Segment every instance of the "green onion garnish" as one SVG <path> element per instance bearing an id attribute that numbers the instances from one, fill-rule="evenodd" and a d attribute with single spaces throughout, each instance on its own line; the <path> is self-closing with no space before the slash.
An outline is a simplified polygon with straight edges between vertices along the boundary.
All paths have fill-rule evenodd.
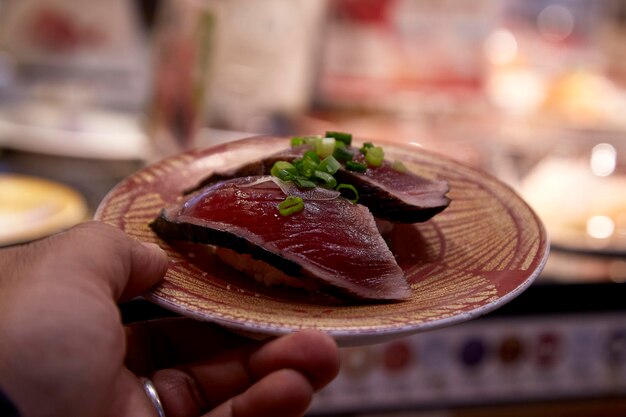
<path id="1" fill-rule="evenodd" d="M 307 178 L 311 177 L 318 167 L 318 163 L 317 163 L 311 159 L 308 158 L 300 160 L 294 161 L 296 165 L 295 165 L 299 173 L 303 176 Z"/>
<path id="2" fill-rule="evenodd" d="M 281 215 L 286 216 L 302 211 L 304 208 L 304 203 L 302 197 L 292 196 L 288 196 L 285 200 L 278 204 L 278 210 Z"/>
<path id="3" fill-rule="evenodd" d="M 306 151 L 302 157 L 294 160 L 293 163 L 298 173 L 307 178 L 311 177 L 318 166 L 320 159 L 314 151 Z"/>
<path id="4" fill-rule="evenodd" d="M 365 160 L 370 167 L 379 167 L 382 165 L 384 158 L 384 152 L 382 147 L 374 146 L 367 148 L 365 155 Z"/>
<path id="5" fill-rule="evenodd" d="M 284 181 L 290 180 L 292 176 L 297 175 L 297 170 L 293 165 L 288 162 L 284 161 L 278 161 L 274 163 L 274 164 L 270 172 L 272 176 L 274 176 Z"/>
<path id="6" fill-rule="evenodd" d="M 345 143 L 337 141 L 333 155 L 338 161 L 344 162 L 352 160 L 354 153 L 350 150 L 349 150 L 345 144 Z"/>
<path id="7" fill-rule="evenodd" d="M 297 137 L 297 136 L 291 138 L 291 146 L 293 147 L 301 145 L 305 143 L 303 137 Z"/>
<path id="8" fill-rule="evenodd" d="M 303 188 L 314 188 L 317 186 L 314 182 L 303 176 L 297 175 L 299 176 L 294 176 L 289 179 L 294 182 L 298 187 Z"/>
<path id="9" fill-rule="evenodd" d="M 357 203 L 359 197 L 358 193 L 356 189 L 353 185 L 349 184 L 342 183 L 342 184 L 337 185 L 336 190 L 341 192 L 342 196 L 349 200 L 350 201 L 355 204 Z M 347 191 L 342 191 L 342 190 L 346 190 Z M 352 198 L 348 197 L 352 196 Z"/>
<path id="10" fill-rule="evenodd" d="M 334 175 L 341 166 L 341 164 L 332 156 L 328 156 L 322 160 L 318 166 L 318 170 L 329 173 L 329 174 Z"/>
<path id="11" fill-rule="evenodd" d="M 325 133 L 325 137 L 333 138 L 340 142 L 344 143 L 346 145 L 351 145 L 352 139 L 352 134 L 343 132 L 333 131 L 328 131 Z"/>
<path id="12" fill-rule="evenodd" d="M 309 159 L 319 164 L 321 160 L 315 152 L 311 150 L 310 150 L 306 152 L 305 152 L 302 158 L 304 160 Z"/>
<path id="13" fill-rule="evenodd" d="M 402 173 L 406 173 L 407 171 L 407 169 L 405 165 L 400 161 L 394 161 L 392 164 L 392 169 L 398 172 Z"/>
<path id="14" fill-rule="evenodd" d="M 361 172 L 366 172 L 367 168 L 366 164 L 354 161 L 347 161 L 346 164 L 346 169 L 352 171 Z"/>
<path id="15" fill-rule="evenodd" d="M 321 140 L 321 136 L 319 135 L 308 135 L 304 136 L 295 136 L 291 138 L 291 146 L 297 146 L 305 144 L 308 145 L 314 146 L 316 142 Z"/>
<path id="16" fill-rule="evenodd" d="M 315 143 L 315 152 L 320 158 L 324 158 L 333 154 L 335 147 L 336 140 L 333 138 L 324 138 L 319 141 Z"/>
<path id="17" fill-rule="evenodd" d="M 369 167 L 378 167 L 382 165 L 384 158 L 384 153 L 382 147 L 377 147 L 368 141 L 358 150 L 365 155 L 365 162 L 358 162 L 353 159 L 355 151 L 349 147 L 352 140 L 352 135 L 348 133 L 332 131 L 327 131 L 325 137 L 317 136 L 295 136 L 291 138 L 292 147 L 305 144 L 311 146 L 314 150 L 309 150 L 300 158 L 296 159 L 291 163 L 284 161 L 276 161 L 271 170 L 272 175 L 284 181 L 291 181 L 301 188 L 314 188 L 318 185 L 328 189 L 335 189 L 351 202 L 356 203 L 359 198 L 358 192 L 352 184 L 337 184 L 337 180 L 334 176 L 344 163 L 346 169 L 357 172 L 366 172 Z M 287 203 L 298 197 L 290 196 L 281 205 L 285 206 L 285 216 L 303 208 L 292 211 L 292 206 L 297 207 L 297 201 L 293 204 Z M 407 169 L 400 163 L 394 163 L 393 168 L 399 170 Z"/>
<path id="18" fill-rule="evenodd" d="M 365 142 L 362 147 L 359 149 L 360 153 L 365 154 L 369 148 L 371 148 L 375 146 L 370 142 Z"/>
<path id="19" fill-rule="evenodd" d="M 337 184 L 337 180 L 330 174 L 329 173 L 318 170 L 314 172 L 314 178 L 320 182 L 323 187 L 327 188 L 334 189 Z"/>

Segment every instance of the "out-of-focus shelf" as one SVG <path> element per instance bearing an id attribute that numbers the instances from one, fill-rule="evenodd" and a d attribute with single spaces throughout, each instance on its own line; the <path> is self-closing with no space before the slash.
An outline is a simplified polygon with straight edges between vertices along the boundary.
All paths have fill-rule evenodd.
<path id="1" fill-rule="evenodd" d="M 116 160 L 142 159 L 146 152 L 148 141 L 142 128 L 139 116 L 127 113 L 98 110 L 80 112 L 62 115 L 42 106 L 30 109 L 38 115 L 32 114 L 28 117 L 18 117 L 22 113 L 0 108 L 0 147 L 23 151 L 70 157 Z M 31 121 L 38 118 L 44 119 L 40 124 Z"/>

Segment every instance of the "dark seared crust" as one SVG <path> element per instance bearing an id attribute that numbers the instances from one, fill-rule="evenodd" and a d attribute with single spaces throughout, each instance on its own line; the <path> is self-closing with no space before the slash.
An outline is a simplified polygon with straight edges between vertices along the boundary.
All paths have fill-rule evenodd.
<path id="1" fill-rule="evenodd" d="M 233 233 L 216 229 L 188 223 L 174 221 L 170 219 L 165 208 L 154 221 L 150 223 L 150 227 L 162 238 L 166 240 L 189 242 L 219 246 L 231 249 L 239 253 L 251 255 L 255 259 L 263 261 L 275 267 L 288 275 L 295 276 L 299 276 L 302 271 L 301 266 L 276 254 L 268 251 L 244 238 Z"/>
<path id="2" fill-rule="evenodd" d="M 264 175 L 271 170 L 271 164 L 269 169 L 266 168 L 264 159 L 260 161 L 255 161 L 228 171 L 217 172 L 203 179 L 199 183 L 192 187 L 183 191 L 184 196 L 190 194 L 205 187 L 209 186 L 218 182 L 237 177 L 256 176 L 260 176 Z"/>
<path id="3" fill-rule="evenodd" d="M 216 183 L 222 181 L 238 177 L 257 176 L 269 175 L 274 163 L 280 160 L 291 161 L 301 156 L 303 152 L 298 152 L 298 148 L 294 148 L 294 150 L 290 149 L 267 157 L 261 160 L 254 161 L 229 170 L 214 173 L 201 181 L 196 185 L 184 191 L 185 195 L 189 194 L 205 187 Z"/>
<path id="4" fill-rule="evenodd" d="M 414 223 L 423 222 L 431 218 L 445 209 L 449 205 L 450 201 L 447 197 L 439 198 L 438 205 L 426 207 L 424 206 L 419 207 L 414 204 L 405 203 L 401 198 L 388 191 L 384 188 L 374 184 L 364 176 L 341 168 L 334 175 L 339 183 L 347 183 L 351 184 L 358 190 L 359 196 L 359 203 L 368 207 L 375 217 L 398 223 Z"/>

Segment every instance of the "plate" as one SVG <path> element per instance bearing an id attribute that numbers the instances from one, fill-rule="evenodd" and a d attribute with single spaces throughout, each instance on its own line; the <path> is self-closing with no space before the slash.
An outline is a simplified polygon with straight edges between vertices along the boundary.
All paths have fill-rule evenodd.
<path id="1" fill-rule="evenodd" d="M 73 189 L 63 184 L 41 178 L 14 174 L 0 174 L 0 246 L 4 246 L 28 242 L 68 228 L 87 218 L 87 204 L 83 196 Z"/>
<path id="2" fill-rule="evenodd" d="M 206 149 L 194 150 L 171 157 L 149 166 L 124 180 L 108 193 L 95 214 L 96 219 L 114 225 L 140 241 L 158 243 L 171 257 L 170 266 L 163 282 L 145 296 L 148 300 L 182 315 L 213 322 L 254 337 L 284 334 L 306 328 L 315 328 L 331 334 L 341 346 L 366 345 L 465 321 L 493 310 L 517 296 L 533 282 L 546 262 L 549 245 L 543 225 L 531 209 L 511 188 L 489 175 L 419 147 L 374 141 L 385 148 L 386 158 L 401 160 L 412 171 L 431 178 L 445 178 L 450 182 L 452 203 L 446 210 L 425 223 L 397 226 L 389 239 L 400 266 L 405 272 L 412 289 L 412 296 L 407 301 L 386 303 L 347 303 L 317 294 L 303 294 L 293 290 L 269 288 L 248 279 L 195 246 L 173 246 L 159 239 L 148 226 L 162 207 L 178 200 L 182 192 L 215 170 L 227 169 L 288 147 L 288 139 L 264 136 L 245 139 Z"/>
<path id="3" fill-rule="evenodd" d="M 551 248 L 555 251 L 607 257 L 626 257 L 626 195 L 623 191 L 626 187 L 626 148 L 621 137 L 615 135 L 586 132 L 580 135 L 554 134 L 559 139 L 553 139 L 553 150 L 538 160 L 521 180 L 518 188 L 520 193 L 543 221 L 550 236 Z"/>

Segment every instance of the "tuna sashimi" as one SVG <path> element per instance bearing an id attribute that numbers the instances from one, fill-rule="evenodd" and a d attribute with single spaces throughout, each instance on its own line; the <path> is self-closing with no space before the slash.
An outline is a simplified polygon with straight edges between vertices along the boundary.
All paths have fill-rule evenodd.
<path id="1" fill-rule="evenodd" d="M 352 184 L 359 191 L 359 203 L 367 206 L 375 217 L 396 223 L 414 223 L 426 221 L 442 211 L 449 205 L 450 201 L 446 194 L 449 190 L 449 182 L 442 180 L 432 180 L 407 171 L 401 172 L 393 168 L 391 162 L 385 160 L 382 165 L 375 169 L 368 169 L 363 173 L 351 171 L 344 168 L 339 169 L 335 175 L 338 181 Z"/>
<path id="2" fill-rule="evenodd" d="M 392 300 L 408 298 L 410 291 L 404 275 L 377 229 L 374 218 L 366 207 L 352 203 L 342 197 L 305 199 L 303 211 L 284 216 L 278 212 L 277 205 L 286 198 L 282 189 L 273 181 L 259 181 L 257 177 L 241 177 L 213 184 L 185 197 L 180 203 L 162 210 L 159 216 L 150 226 L 165 240 L 181 240 L 227 248 L 244 255 L 249 254 L 254 259 L 261 260 L 287 274 L 357 298 L 379 300 Z"/>
<path id="3" fill-rule="evenodd" d="M 409 171 L 401 171 L 394 169 L 392 163 L 384 160 L 382 166 L 375 168 L 368 168 L 364 173 L 347 170 L 344 166 L 335 173 L 335 178 L 340 182 L 352 184 L 359 192 L 359 203 L 367 206 L 375 217 L 396 223 L 414 223 L 426 221 L 446 208 L 451 203 L 446 194 L 449 190 L 449 186 L 446 180 L 435 180 L 423 177 Z M 312 148 L 307 145 L 293 147 L 261 159 L 227 171 L 215 173 L 202 181 L 188 193 L 221 180 L 243 176 L 258 175 L 268 175 L 274 163 L 281 160 L 290 162 L 301 157 L 306 151 Z M 356 161 L 362 160 L 363 156 L 359 154 L 358 149 L 353 147 L 348 147 L 356 156 Z"/>

